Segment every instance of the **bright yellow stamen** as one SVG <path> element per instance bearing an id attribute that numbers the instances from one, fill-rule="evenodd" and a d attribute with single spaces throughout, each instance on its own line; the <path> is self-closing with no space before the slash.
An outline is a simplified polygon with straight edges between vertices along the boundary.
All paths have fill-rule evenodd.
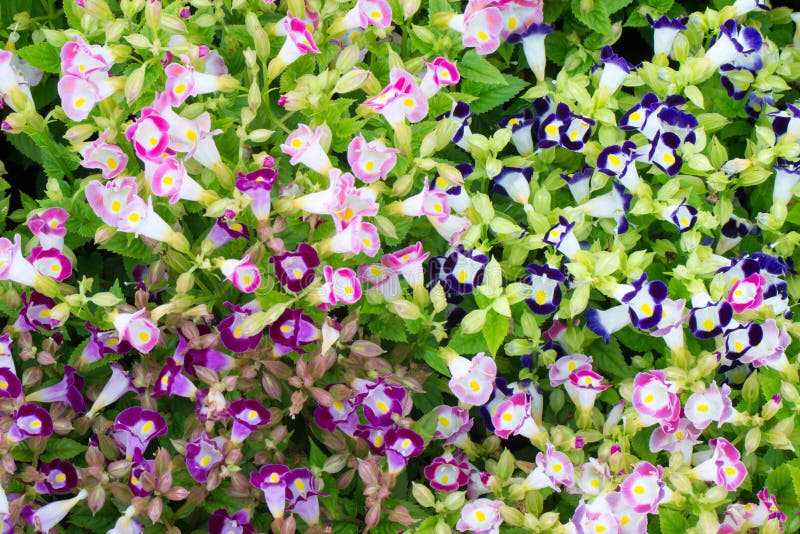
<path id="1" fill-rule="evenodd" d="M 558 463 L 555 463 L 552 468 L 553 472 L 557 473 L 561 471 L 563 468 L 562 464 Z"/>
<path id="2" fill-rule="evenodd" d="M 113 201 L 110 208 L 112 212 L 119 212 L 121 209 L 121 204 L 118 200 L 114 200 L 116 201 Z"/>
<path id="3" fill-rule="evenodd" d="M 59 473 L 55 478 L 56 482 L 61 483 L 65 481 L 66 479 L 66 475 L 62 473 Z"/>
<path id="4" fill-rule="evenodd" d="M 544 303 L 546 299 L 546 292 L 543 290 L 537 290 L 535 295 L 535 299 L 536 303 L 540 305 Z M 574 366 L 574 362 L 570 362 L 573 364 Z"/>
<path id="5" fill-rule="evenodd" d="M 176 94 L 182 94 L 186 89 L 186 85 L 184 84 L 178 84 L 175 88 L 174 90 Z"/>
<path id="6" fill-rule="evenodd" d="M 290 331 L 291 333 L 291 327 L 287 325 L 283 325 L 279 327 L 280 331 L 286 334 L 288 334 Z"/>
<path id="7" fill-rule="evenodd" d="M 114 158 L 110 157 L 106 159 L 106 164 L 111 170 L 115 170 L 118 166 L 118 163 Z"/>
<path id="8" fill-rule="evenodd" d="M 638 112 L 634 112 L 629 117 L 631 121 L 639 121 L 641 118 L 641 114 Z"/>
<path id="9" fill-rule="evenodd" d="M 608 160 L 611 164 L 616 166 L 621 164 L 621 159 L 617 156 L 613 154 L 612 154 L 608 156 Z"/>
<path id="10" fill-rule="evenodd" d="M 41 427 L 42 425 L 41 421 L 37 420 L 35 420 L 30 424 L 31 428 L 37 429 Z"/>
<path id="11" fill-rule="evenodd" d="M 303 144 L 301 139 L 297 138 L 294 138 L 291 143 L 292 147 L 296 148 L 300 148 L 302 145 Z"/>
<path id="12" fill-rule="evenodd" d="M 371 172 L 374 168 L 375 164 L 374 161 L 370 160 L 364 164 L 365 171 Z"/>
<path id="13" fill-rule="evenodd" d="M 80 108 L 84 106 L 86 102 L 85 98 L 81 97 L 77 99 L 76 100 L 73 105 L 74 105 L 75 108 Z"/>
<path id="14" fill-rule="evenodd" d="M 440 416 L 438 421 L 439 421 L 440 426 L 447 428 L 450 426 L 450 421 L 446 418 L 444 416 Z"/>
<path id="15" fill-rule="evenodd" d="M 270 481 L 274 483 L 278 482 L 279 478 L 278 474 L 276 473 L 272 473 L 270 476 Z"/>
<path id="16" fill-rule="evenodd" d="M 485 41 L 488 40 L 488 36 L 486 32 L 482 31 L 477 32 L 477 36 L 481 41 Z"/>
<path id="17" fill-rule="evenodd" d="M 708 405 L 704 404 L 701 404 L 697 406 L 697 411 L 703 413 L 707 412 L 709 409 Z"/>
<path id="18" fill-rule="evenodd" d="M 476 510 L 474 515 L 478 522 L 483 522 L 487 519 L 484 512 L 480 510 Z"/>
<path id="19" fill-rule="evenodd" d="M 305 486 L 304 482 L 300 479 L 295 480 L 295 484 L 296 488 L 300 491 L 304 491 L 305 487 Z"/>
<path id="20" fill-rule="evenodd" d="M 509 412 L 505 412 L 501 417 L 502 420 L 506 422 L 508 422 L 512 420 L 513 419 L 513 415 Z"/>
<path id="21" fill-rule="evenodd" d="M 140 218 L 140 215 L 137 213 L 135 212 L 131 212 L 128 217 L 130 222 L 134 223 L 139 222 Z"/>
<path id="22" fill-rule="evenodd" d="M 648 316 L 652 315 L 653 313 L 653 309 L 650 304 L 645 302 L 641 304 L 640 309 L 642 313 Z"/>
<path id="23" fill-rule="evenodd" d="M 143 424 L 141 431 L 145 434 L 147 434 L 151 432 L 154 428 L 154 423 L 150 421 L 148 421 Z"/>
<path id="24" fill-rule="evenodd" d="M 671 164 L 675 162 L 675 157 L 670 153 L 664 153 L 663 158 L 662 156 L 663 161 L 667 163 L 667 164 Z"/>
<path id="25" fill-rule="evenodd" d="M 405 439 L 404 439 L 401 445 L 403 449 L 410 447 L 411 443 L 411 440 L 407 438 Z"/>
<path id="26" fill-rule="evenodd" d="M 457 275 L 457 279 L 460 283 L 464 283 L 465 282 L 467 278 L 467 274 L 466 271 L 461 270 Z"/>
<path id="27" fill-rule="evenodd" d="M 409 107 L 414 107 L 415 105 L 415 100 L 411 98 L 408 98 L 404 100 L 404 106 Z"/>
<path id="28" fill-rule="evenodd" d="M 205 456 L 199 462 L 202 467 L 206 467 L 211 463 L 211 459 L 209 457 Z"/>
<path id="29" fill-rule="evenodd" d="M 163 184 L 168 186 L 173 184 L 174 180 L 171 176 L 165 176 L 164 178 L 163 176 L 162 182 Z"/>
<path id="30" fill-rule="evenodd" d="M 712 320 L 711 319 L 707 319 L 703 322 L 703 326 L 706 331 L 710 331 L 714 328 L 714 324 Z"/>
<path id="31" fill-rule="evenodd" d="M 383 436 L 379 435 L 378 435 L 374 438 L 373 443 L 375 447 L 381 447 L 384 441 L 383 438 Z"/>
<path id="32" fill-rule="evenodd" d="M 476 392 L 480 391 L 481 387 L 480 383 L 475 380 L 473 380 L 469 382 L 469 386 L 472 391 Z"/>
<path id="33" fill-rule="evenodd" d="M 558 127 L 555 125 L 551 124 L 545 127 L 545 132 L 549 135 L 554 135 L 558 133 Z"/>
<path id="34" fill-rule="evenodd" d="M 645 489 L 643 486 L 639 485 L 638 485 L 633 488 L 634 493 L 640 495 L 645 493 Z"/>
<path id="35" fill-rule="evenodd" d="M 385 402 L 381 401 L 377 401 L 376 403 L 376 407 L 383 413 L 384 413 L 388 412 L 388 407 Z"/>
<path id="36" fill-rule="evenodd" d="M 186 133 L 186 138 L 191 142 L 195 142 L 197 138 L 197 133 L 193 130 L 188 130 Z"/>
<path id="37" fill-rule="evenodd" d="M 508 29 L 513 31 L 516 28 L 517 24 L 517 19 L 514 17 L 510 17 L 508 21 Z"/>
<path id="38" fill-rule="evenodd" d="M 655 397 L 651 394 L 649 394 L 644 397 L 644 402 L 649 404 L 649 403 L 653 402 L 654 398 Z"/>
<path id="39" fill-rule="evenodd" d="M 145 331 L 141 331 L 138 336 L 139 338 L 142 342 L 146 342 L 150 340 L 151 338 L 150 334 Z"/>

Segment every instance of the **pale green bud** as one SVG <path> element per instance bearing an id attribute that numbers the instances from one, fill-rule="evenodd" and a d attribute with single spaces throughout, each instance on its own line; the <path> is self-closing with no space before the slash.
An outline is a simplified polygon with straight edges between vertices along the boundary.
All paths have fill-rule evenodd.
<path id="1" fill-rule="evenodd" d="M 141 93 L 143 86 L 144 79 L 146 71 L 146 65 L 142 65 L 142 66 L 133 71 L 128 77 L 125 83 L 124 92 L 127 102 L 129 105 L 137 99 Z"/>
<path id="2" fill-rule="evenodd" d="M 415 320 L 422 317 L 421 311 L 417 305 L 409 301 L 402 299 L 395 299 L 390 304 L 393 312 L 405 320 Z"/>
<path id="3" fill-rule="evenodd" d="M 448 494 L 445 498 L 443 502 L 444 507 L 449 511 L 453 511 L 460 510 L 463 506 L 465 502 L 465 491 L 456 491 Z"/>
<path id="4" fill-rule="evenodd" d="M 427 508 L 431 508 L 435 506 L 436 500 L 432 492 L 423 484 L 412 482 L 412 494 L 416 501 L 422 506 Z"/>
<path id="5" fill-rule="evenodd" d="M 471 311 L 465 316 L 461 323 L 461 329 L 466 334 L 478 333 L 483 327 L 486 320 L 487 310 L 481 309 Z"/>
<path id="6" fill-rule="evenodd" d="M 174 35 L 177 34 L 185 34 L 187 30 L 186 26 L 182 19 L 174 15 L 166 13 L 161 13 L 161 27 L 167 32 Z"/>
<path id="7" fill-rule="evenodd" d="M 745 437 L 745 449 L 749 455 L 756 451 L 759 447 L 761 443 L 761 430 L 758 428 L 751 428 L 747 433 Z"/>
<path id="8" fill-rule="evenodd" d="M 494 209 L 491 201 L 487 195 L 481 193 L 477 193 L 472 198 L 472 206 L 473 208 L 480 218 L 481 222 L 488 224 L 494 217 Z"/>
<path id="9" fill-rule="evenodd" d="M 108 292 L 102 292 L 96 294 L 89 298 L 89 301 L 100 307 L 109 307 L 114 306 L 120 303 L 122 299 L 112 293 Z"/>

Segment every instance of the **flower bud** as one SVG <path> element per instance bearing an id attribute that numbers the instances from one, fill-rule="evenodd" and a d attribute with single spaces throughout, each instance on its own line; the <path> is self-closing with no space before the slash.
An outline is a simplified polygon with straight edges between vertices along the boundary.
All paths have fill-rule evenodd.
<path id="1" fill-rule="evenodd" d="M 466 334 L 471 334 L 479 332 L 483 327 L 486 321 L 487 310 L 482 309 L 478 309 L 472 311 L 465 316 L 461 323 L 461 329 Z"/>
<path id="2" fill-rule="evenodd" d="M 414 482 L 412 482 L 412 494 L 416 501 L 422 506 L 427 508 L 431 508 L 436 504 L 436 500 L 431 490 L 422 484 Z M 359 473 L 362 471 L 359 467 Z"/>

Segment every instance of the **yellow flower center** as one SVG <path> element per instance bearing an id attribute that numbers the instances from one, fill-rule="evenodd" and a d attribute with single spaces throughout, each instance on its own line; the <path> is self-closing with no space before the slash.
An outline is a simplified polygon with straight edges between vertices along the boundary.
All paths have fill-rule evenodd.
<path id="1" fill-rule="evenodd" d="M 541 290 L 537 290 L 535 295 L 535 299 L 536 303 L 540 305 L 544 303 L 546 299 L 546 295 L 545 291 Z M 573 364 L 574 366 L 574 362 L 570 362 Z"/>
<path id="2" fill-rule="evenodd" d="M 480 32 L 477 32 L 477 36 L 481 41 L 485 41 L 489 38 L 486 32 L 482 31 L 478 31 Z"/>
<path id="3" fill-rule="evenodd" d="M 710 331 L 714 328 L 714 324 L 712 320 L 711 319 L 707 319 L 703 321 L 703 326 L 706 331 Z"/>
<path id="4" fill-rule="evenodd" d="M 639 485 L 635 486 L 634 485 L 633 492 L 639 495 L 641 495 L 645 493 L 645 489 L 643 486 Z"/>
<path id="5" fill-rule="evenodd" d="M 106 164 L 111 170 L 115 170 L 118 166 L 118 163 L 114 158 L 110 157 L 106 159 Z"/>
<path id="6" fill-rule="evenodd" d="M 374 161 L 370 160 L 364 164 L 365 171 L 371 172 L 374 168 L 375 164 Z"/>
<path id="7" fill-rule="evenodd" d="M 74 103 L 74 107 L 76 108 L 80 108 L 84 106 L 86 102 L 85 98 L 81 97 L 80 96 Z"/>
<path id="8" fill-rule="evenodd" d="M 196 141 L 197 137 L 197 133 L 195 131 L 190 129 L 186 133 L 186 138 L 191 142 L 192 142 Z"/>
<path id="9" fill-rule="evenodd" d="M 176 94 L 182 94 L 186 89 L 186 85 L 182 83 L 175 86 L 175 90 L 174 88 Z"/>

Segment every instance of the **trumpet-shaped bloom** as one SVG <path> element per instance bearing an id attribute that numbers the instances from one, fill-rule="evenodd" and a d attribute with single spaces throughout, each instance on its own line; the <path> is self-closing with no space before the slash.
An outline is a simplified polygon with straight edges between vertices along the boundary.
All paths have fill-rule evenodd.
<path id="1" fill-rule="evenodd" d="M 327 145 L 330 140 L 331 134 L 330 129 L 326 126 L 320 126 L 314 129 L 304 124 L 298 124 L 297 129 L 289 135 L 284 144 L 280 145 L 281 150 L 291 158 L 289 162 L 293 165 L 301 163 L 318 173 L 325 175 L 329 173 L 332 167 L 326 151 L 323 147 L 323 142 Z"/>
<path id="2" fill-rule="evenodd" d="M 671 433 L 666 432 L 659 427 L 652 432 L 649 442 L 650 449 L 655 452 L 660 451 L 667 451 L 672 454 L 680 452 L 687 463 L 691 459 L 694 445 L 701 443 L 698 439 L 702 431 L 694 426 L 687 418 L 681 418 L 678 423 L 675 431 Z"/>
<path id="3" fill-rule="evenodd" d="M 729 19 L 723 23 L 717 36 L 710 42 L 705 54 L 705 58 L 715 67 L 731 62 L 738 54 L 750 52 L 760 49 L 762 45 L 763 39 L 759 31 L 754 27 L 744 26 L 738 29 L 736 19 Z"/>
<path id="4" fill-rule="evenodd" d="M 165 67 L 164 71 L 167 78 L 166 82 L 165 93 L 168 97 L 172 106 L 180 106 L 190 97 L 217 92 L 219 88 L 219 76 L 212 74 L 197 72 L 187 61 L 186 65 L 178 63 L 171 63 Z"/>
<path id="5" fill-rule="evenodd" d="M 533 173 L 533 167 L 519 168 L 504 167 L 498 175 L 493 178 L 493 190 L 506 195 L 519 204 L 528 204 L 530 193 L 530 183 Z"/>
<path id="6" fill-rule="evenodd" d="M 151 109 L 146 109 L 138 119 L 126 129 L 126 138 L 131 142 L 138 157 L 143 160 L 149 160 L 158 161 L 167 148 L 170 142 L 170 124 L 167 119 L 163 117 Z"/>
<path id="7" fill-rule="evenodd" d="M 237 189 L 251 198 L 252 202 L 250 207 L 253 213 L 259 221 L 265 221 L 269 219 L 271 204 L 271 192 L 274 184 L 278 177 L 278 173 L 276 169 L 267 167 L 263 167 L 245 174 L 239 172 L 236 184 Z"/>
<path id="8" fill-rule="evenodd" d="M 230 515 L 227 510 L 221 508 L 214 511 L 210 516 L 208 522 L 208 530 L 209 534 L 255 534 L 256 531 L 250 522 L 250 516 L 247 510 L 240 510 Z"/>
<path id="9" fill-rule="evenodd" d="M 648 13 L 646 16 L 648 22 L 654 31 L 653 46 L 655 55 L 663 54 L 670 55 L 672 50 L 675 39 L 680 31 L 686 30 L 686 24 L 688 21 L 688 17 L 683 17 L 672 19 L 664 15 L 657 19 L 653 19 Z"/>
<path id="10" fill-rule="evenodd" d="M 499 528 L 503 521 L 503 519 L 500 513 L 500 508 L 506 504 L 503 501 L 480 498 L 466 504 L 462 509 L 460 517 L 455 528 L 462 532 L 470 531 L 476 534 L 499 534 Z"/>
<path id="11" fill-rule="evenodd" d="M 82 157 L 81 166 L 85 168 L 100 170 L 104 179 L 112 179 L 119 175 L 125 170 L 128 160 L 127 154 L 117 145 L 109 143 L 106 140 L 110 134 L 110 130 L 106 130 L 94 141 L 83 146 L 80 151 Z"/>
<path id="12" fill-rule="evenodd" d="M 681 234 L 692 229 L 696 223 L 698 210 L 693 206 L 687 204 L 687 200 L 685 197 L 680 204 L 668 206 L 662 209 L 661 215 L 664 219 L 673 223 L 678 229 Z"/>
<path id="13" fill-rule="evenodd" d="M 634 407 L 638 412 L 640 421 L 646 426 L 658 423 L 663 431 L 671 434 L 676 430 L 681 414 L 681 407 L 680 400 L 675 391 L 675 387 L 671 382 L 667 381 L 663 372 L 658 370 L 638 373 L 634 379 L 632 401 Z"/>
<path id="14" fill-rule="evenodd" d="M 363 135 L 359 135 L 351 140 L 348 146 L 347 158 L 354 175 L 365 183 L 372 183 L 380 179 L 385 179 L 396 163 L 399 150 L 392 148 L 387 148 L 383 141 L 379 140 L 367 142 Z"/>
<path id="15" fill-rule="evenodd" d="M 471 361 L 461 356 L 454 357 L 448 364 L 451 375 L 448 387 L 461 402 L 475 406 L 483 405 L 488 401 L 494 386 L 494 380 L 497 374 L 497 369 L 494 359 L 480 352 Z"/>
<path id="16" fill-rule="evenodd" d="M 428 177 L 425 177 L 422 190 L 417 194 L 410 197 L 402 201 L 400 208 L 401 212 L 405 215 L 416 217 L 426 215 L 435 220 L 442 223 L 446 222 L 450 215 L 449 198 L 446 192 L 440 191 L 429 187 Z"/>
<path id="17" fill-rule="evenodd" d="M 662 479 L 664 469 L 660 466 L 655 466 L 647 462 L 639 462 L 621 484 L 620 491 L 627 504 L 637 513 L 657 513 L 659 505 L 667 496 L 666 483 Z"/>
<path id="18" fill-rule="evenodd" d="M 626 214 L 629 209 L 632 198 L 632 194 L 626 192 L 624 187 L 618 183 L 612 183 L 612 189 L 608 192 L 602 195 L 594 197 L 578 206 L 579 210 L 588 215 L 595 218 L 612 218 L 617 222 L 616 233 L 621 234 L 627 232 L 629 225 Z"/>
<path id="19" fill-rule="evenodd" d="M 425 444 L 423 438 L 415 432 L 406 428 L 393 427 L 385 434 L 385 450 L 389 472 L 394 473 L 400 472 L 408 464 L 408 459 L 422 454 Z"/>
<path id="20" fill-rule="evenodd" d="M 455 491 L 469 482 L 469 466 L 467 462 L 456 460 L 451 453 L 445 453 L 444 455 L 436 457 L 429 465 L 424 468 L 424 474 L 433 489 L 449 492 Z"/>
<path id="21" fill-rule="evenodd" d="M 256 311 L 260 310 L 256 300 L 244 306 L 240 306 L 225 302 L 224 305 L 232 310 L 232 313 L 220 321 L 217 327 L 220 336 L 220 340 L 227 349 L 233 352 L 240 353 L 248 351 L 256 348 L 260 342 L 263 335 L 261 331 L 255 333 L 250 335 L 245 334 L 243 324 L 246 318 Z"/>
<path id="22" fill-rule="evenodd" d="M 501 12 L 498 8 L 479 1 L 473 1 L 468 3 L 463 15 L 456 16 L 450 21 L 449 26 L 462 34 L 462 44 L 468 48 L 475 48 L 476 53 L 480 55 L 486 55 L 496 51 L 500 44 L 500 35 L 503 29 L 503 17 Z"/>
<path id="23" fill-rule="evenodd" d="M 597 169 L 601 172 L 610 176 L 616 177 L 621 184 L 631 191 L 635 190 L 641 181 L 636 168 L 635 162 L 639 155 L 636 144 L 631 141 L 626 141 L 619 145 L 610 145 L 603 149 L 598 156 L 597 161 Z M 588 196 L 588 180 L 591 176 L 591 172 L 587 177 L 587 187 L 586 194 L 580 200 Z"/>
<path id="24" fill-rule="evenodd" d="M 53 422 L 52 418 L 47 410 L 33 403 L 21 405 L 13 414 L 13 421 L 12 425 L 8 431 L 7 436 L 12 442 L 19 442 L 24 440 L 29 437 L 49 437 L 53 432 Z"/>
<path id="25" fill-rule="evenodd" d="M 457 127 L 453 133 L 452 142 L 464 150 L 468 150 L 468 145 L 466 141 L 466 137 L 472 134 L 469 124 L 472 115 L 469 104 L 462 101 L 457 101 L 451 110 L 437 117 L 437 120 L 451 120 L 457 123 Z"/>
<path id="26" fill-rule="evenodd" d="M 501 438 L 506 439 L 513 435 L 522 435 L 528 437 L 532 436 L 538 433 L 538 428 L 535 422 L 531 416 L 531 398 L 524 392 L 519 392 L 513 394 L 504 400 L 495 405 L 492 410 L 491 421 L 494 433 Z"/>
<path id="27" fill-rule="evenodd" d="M 386 0 L 357 0 L 356 5 L 347 12 L 343 21 L 346 29 L 353 29 L 357 28 L 364 29 L 371 25 L 381 28 L 386 28 L 390 26 L 392 21 L 392 13 L 391 8 Z"/>
<path id="28" fill-rule="evenodd" d="M 149 180 L 152 192 L 157 196 L 169 198 L 170 205 L 182 199 L 197 201 L 204 192 L 203 187 L 188 175 L 182 162 L 174 156 L 167 156 L 157 163 L 145 161 L 146 176 Z"/>
<path id="29" fill-rule="evenodd" d="M 95 399 L 86 416 L 90 419 L 101 410 L 107 406 L 115 402 L 125 394 L 130 391 L 136 391 L 131 378 L 119 364 L 111 363 L 111 376 Z"/>
<path id="30" fill-rule="evenodd" d="M 768 113 L 768 116 L 772 118 L 772 125 L 773 131 L 778 139 L 787 134 L 792 135 L 796 139 L 800 138 L 800 106 L 787 103 L 787 109 Z"/>
<path id="31" fill-rule="evenodd" d="M 30 87 L 38 85 L 42 78 L 44 73 L 40 70 L 32 66 L 11 51 L 5 50 L 0 50 L 0 105 L 4 102 L 15 111 L 20 111 L 17 107 L 19 100 L 14 97 L 14 93 L 24 95 L 28 101 L 33 102 Z"/>
<path id="32" fill-rule="evenodd" d="M 52 248 L 46 250 L 41 247 L 32 247 L 31 254 L 27 260 L 41 273 L 58 281 L 62 281 L 70 277 L 73 269 L 71 260 L 57 249 Z"/>
<path id="33" fill-rule="evenodd" d="M 429 257 L 429 253 L 424 251 L 422 243 L 418 241 L 417 243 L 400 250 L 390 253 L 385 254 L 381 259 L 381 264 L 385 267 L 403 276 L 408 284 L 414 287 L 424 282 L 424 276 L 422 263 Z"/>
<path id="34" fill-rule="evenodd" d="M 559 215 L 559 222 L 544 233 L 543 242 L 554 247 L 568 258 L 572 258 L 580 249 L 580 245 L 573 232 L 574 222 L 570 223 L 565 217 Z"/>
<path id="35" fill-rule="evenodd" d="M 40 245 L 42 249 L 53 249 L 62 250 L 64 245 L 64 238 L 66 234 L 66 222 L 70 216 L 68 212 L 61 208 L 48 208 L 40 213 L 34 214 L 28 219 L 27 225 L 30 230 L 39 240 Z"/>
<path id="36" fill-rule="evenodd" d="M 734 312 L 739 313 L 749 309 L 757 309 L 763 304 L 764 292 L 764 287 L 766 284 L 766 279 L 761 275 L 756 272 L 747 277 L 736 281 L 731 288 L 727 298 L 728 302 L 732 305 Z"/>
<path id="37" fill-rule="evenodd" d="M 647 277 L 644 273 L 639 279 L 633 282 L 633 291 L 625 294 L 621 299 L 623 303 L 628 304 L 628 310 L 631 321 L 634 327 L 646 330 L 655 327 L 661 320 L 663 315 L 662 310 L 662 303 L 667 297 L 667 287 L 661 280 L 647 281 Z"/>
<path id="38" fill-rule="evenodd" d="M 460 79 L 460 75 L 454 63 L 443 57 L 437 57 L 431 62 L 425 61 L 427 70 L 420 84 L 420 88 L 423 94 L 429 99 L 436 94 L 441 87 L 453 85 L 457 84 Z"/>
<path id="39" fill-rule="evenodd" d="M 533 313 L 540 315 L 548 315 L 556 311 L 560 304 L 562 297 L 562 292 L 561 285 L 565 280 L 563 273 L 557 269 L 546 265 L 530 264 L 526 267 L 530 274 L 523 279 L 523 283 L 530 285 L 530 296 L 524 300 Z"/>
<path id="40" fill-rule="evenodd" d="M 320 334 L 319 330 L 314 323 L 311 317 L 303 313 L 303 309 L 287 309 L 269 327 L 269 336 L 274 345 L 274 349 L 277 354 L 286 354 L 293 351 L 302 354 L 308 352 L 301 348 L 319 339 Z"/>
<path id="41" fill-rule="evenodd" d="M 613 94 L 618 90 L 625 78 L 631 71 L 632 66 L 623 58 L 615 54 L 613 50 L 610 46 L 604 46 L 601 51 L 600 55 L 600 59 L 604 66 L 599 85 L 599 87 L 605 89 L 609 94 Z"/>
<path id="42" fill-rule="evenodd" d="M 64 460 L 59 459 L 55 459 L 49 462 L 41 463 L 38 468 L 39 473 L 44 477 L 35 483 L 34 488 L 41 494 L 51 495 L 55 493 L 65 493 L 74 490 L 78 482 L 78 476 L 74 465 Z"/>
<path id="43" fill-rule="evenodd" d="M 320 265 L 319 257 L 315 249 L 310 245 L 302 242 L 294 252 L 286 251 L 278 255 L 271 256 L 269 260 L 274 266 L 277 277 L 283 287 L 295 293 L 299 292 L 310 286 L 316 277 L 314 269 Z"/>
<path id="44" fill-rule="evenodd" d="M 31 402 L 61 402 L 69 405 L 75 413 L 83 413 L 85 410 L 85 401 L 81 391 L 84 385 L 84 378 L 77 374 L 76 369 L 68 365 L 64 367 L 64 378 L 59 382 L 55 384 L 26 395 L 26 401 Z"/>
<path id="45" fill-rule="evenodd" d="M 730 420 L 733 415 L 732 403 L 729 397 L 731 391 L 729 386 L 725 384 L 721 388 L 713 381 L 708 389 L 702 393 L 693 393 L 685 403 L 684 410 L 686 418 L 691 422 L 693 426 L 699 430 L 703 430 L 713 422 L 717 422 L 719 426 Z"/>
<path id="46" fill-rule="evenodd" d="M 116 316 L 113 322 L 116 329 L 119 334 L 120 338 L 125 340 L 134 348 L 140 352 L 145 353 L 149 353 L 155 346 L 159 339 L 159 329 L 154 323 L 144 316 L 147 310 L 143 308 L 134 313 L 121 313 Z"/>
<path id="47" fill-rule="evenodd" d="M 462 245 L 458 245 L 455 251 L 451 252 L 446 258 L 443 265 L 441 274 L 446 288 L 449 292 L 459 294 L 471 294 L 476 287 L 482 284 L 485 268 L 489 261 L 488 257 L 476 250 L 467 250 Z"/>
<path id="48" fill-rule="evenodd" d="M 132 406 L 119 413 L 114 423 L 113 437 L 128 459 L 132 459 L 135 452 L 143 453 L 151 441 L 159 436 L 167 434 L 167 426 L 164 417 L 155 411 L 144 409 L 138 406 Z"/>
<path id="49" fill-rule="evenodd" d="M 323 303 L 330 306 L 338 304 L 352 304 L 358 301 L 361 297 L 362 291 L 359 279 L 354 270 L 347 268 L 343 268 L 335 269 L 330 266 L 324 266 L 323 271 L 324 284 L 320 289 L 320 294 L 323 299 Z"/>
<path id="50" fill-rule="evenodd" d="M 318 54 L 320 51 L 316 44 L 307 24 L 304 20 L 291 16 L 287 16 L 278 23 L 278 33 L 285 36 L 286 38 L 274 61 L 278 60 L 281 70 L 292 63 L 304 55 L 310 53 Z"/>
<path id="51" fill-rule="evenodd" d="M 22 515 L 28 523 L 34 526 L 37 532 L 48 532 L 61 522 L 77 504 L 88 497 L 88 493 L 86 489 L 81 489 L 77 496 L 68 499 L 52 502 L 41 507 L 34 511 L 28 504 L 22 512 Z"/>
<path id="52" fill-rule="evenodd" d="M 241 398 L 231 402 L 228 412 L 234 420 L 231 432 L 231 440 L 237 443 L 241 443 L 256 429 L 269 423 L 271 418 L 270 412 L 258 400 Z"/>
<path id="53" fill-rule="evenodd" d="M 257 266 L 249 261 L 249 255 L 245 255 L 241 260 L 232 259 L 224 261 L 220 269 L 227 280 L 230 280 L 237 289 L 244 293 L 251 293 L 255 291 L 261 283 L 261 275 Z"/>
<path id="54" fill-rule="evenodd" d="M 778 158 L 776 163 L 773 167 L 776 171 L 773 189 L 773 203 L 787 205 L 794 195 L 794 189 L 800 180 L 800 160 L 796 161 L 790 161 L 782 158 Z"/>
<path id="55" fill-rule="evenodd" d="M 711 303 L 698 307 L 693 307 L 690 312 L 688 322 L 691 333 L 696 337 L 700 339 L 710 339 L 720 335 L 731 326 L 736 326 L 732 324 L 733 308 L 731 304 L 725 300 L 721 300 L 715 303 Z"/>
<path id="56" fill-rule="evenodd" d="M 152 394 L 153 398 L 159 398 L 165 395 L 170 396 L 175 395 L 194 399 L 197 392 L 196 386 L 182 373 L 182 366 L 176 362 L 173 358 L 167 358 L 165 363 L 158 375 L 156 379 Z"/>
<path id="57" fill-rule="evenodd" d="M 270 512 L 274 518 L 282 518 L 286 507 L 287 491 L 287 475 L 290 470 L 285 465 L 275 464 L 267 464 L 261 466 L 259 470 L 250 473 L 250 484 L 256 488 L 263 491 L 267 506 Z"/>
<path id="58" fill-rule="evenodd" d="M 222 449 L 225 443 L 225 438 L 221 437 L 209 438 L 204 431 L 198 438 L 186 444 L 185 463 L 187 470 L 194 480 L 201 483 L 206 482 L 211 471 L 220 466 L 225 458 Z"/>
<path id="59" fill-rule="evenodd" d="M 6 367 L 0 367 L 0 397 L 15 399 L 15 398 L 19 397 L 22 392 L 22 384 L 20 380 L 13 369 Z"/>
<path id="60" fill-rule="evenodd" d="M 26 292 L 21 295 L 23 307 L 15 323 L 15 327 L 19 330 L 25 332 L 36 331 L 38 332 L 55 330 L 59 325 L 59 320 L 54 319 L 51 315 L 53 309 L 56 305 L 55 300 L 33 290 L 29 297 Z"/>
<path id="61" fill-rule="evenodd" d="M 709 440 L 710 450 L 703 454 L 698 453 L 697 458 L 708 458 L 701 462 L 691 471 L 696 479 L 715 483 L 719 486 L 725 487 L 729 491 L 734 491 L 740 486 L 747 474 L 746 466 L 740 461 L 740 453 L 736 447 L 723 437 L 719 437 Z"/>
<path id="62" fill-rule="evenodd" d="M 534 124 L 535 122 L 534 115 L 530 108 L 526 108 L 523 112 L 505 118 L 498 124 L 502 128 L 510 128 L 512 132 L 512 142 L 518 152 L 522 155 L 526 155 L 532 153 L 534 149 L 533 137 L 534 133 Z M 538 124 L 536 130 L 538 133 Z"/>
<path id="63" fill-rule="evenodd" d="M 546 36 L 552 33 L 553 28 L 547 24 L 541 23 L 535 23 L 528 26 L 520 33 L 514 33 L 508 36 L 507 41 L 512 44 L 521 43 L 526 60 L 529 66 L 539 82 L 544 80 L 546 62 L 545 47 L 544 43 Z"/>
<path id="64" fill-rule="evenodd" d="M 34 286 L 38 278 L 43 277 L 36 269 L 22 254 L 21 247 L 21 239 L 19 234 L 15 234 L 13 243 L 4 237 L 0 238 L 0 280 L 8 280 L 28 286 Z"/>
<path id="65" fill-rule="evenodd" d="M 563 453 L 556 450 L 552 443 L 547 443 L 545 453 L 539 452 L 536 457 L 536 466 L 526 479 L 525 486 L 528 489 L 542 489 L 548 487 L 559 493 L 561 490 L 561 485 L 568 488 L 574 485 L 574 466 L 567 456 Z"/>
<path id="66" fill-rule="evenodd" d="M 367 100 L 363 105 L 367 107 L 371 107 L 377 112 L 383 115 L 390 125 L 397 125 L 407 120 L 412 123 L 421 122 L 428 114 L 428 99 L 420 88 L 414 76 L 401 68 L 391 68 L 390 73 L 390 83 L 377 95 Z"/>

